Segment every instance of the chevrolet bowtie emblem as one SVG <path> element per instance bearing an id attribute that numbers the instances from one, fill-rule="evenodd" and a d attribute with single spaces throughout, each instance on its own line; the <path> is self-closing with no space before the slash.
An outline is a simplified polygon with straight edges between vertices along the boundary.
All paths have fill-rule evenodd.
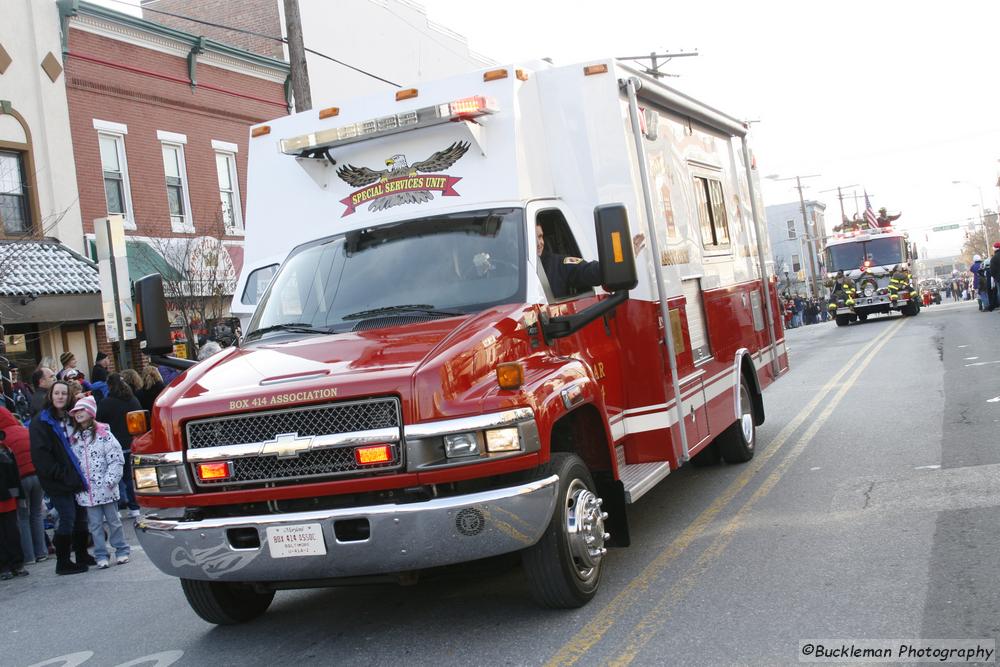
<path id="1" fill-rule="evenodd" d="M 307 451 L 312 448 L 314 438 L 311 436 L 303 437 L 299 437 L 298 433 L 290 433 L 288 434 L 279 434 L 273 440 L 263 443 L 260 450 L 260 455 L 275 455 L 279 458 L 296 458 L 303 452 Z"/>

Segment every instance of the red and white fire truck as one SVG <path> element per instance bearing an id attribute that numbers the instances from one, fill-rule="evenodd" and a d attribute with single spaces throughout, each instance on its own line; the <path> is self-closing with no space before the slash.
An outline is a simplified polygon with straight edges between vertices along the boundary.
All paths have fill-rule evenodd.
<path id="1" fill-rule="evenodd" d="M 557 67 L 542 62 L 480 71 L 285 117 L 251 128 L 247 255 L 279 258 L 281 269 L 267 282 L 242 343 L 186 370 L 155 402 L 151 431 L 133 443 L 134 476 L 140 502 L 149 512 L 137 524 L 138 539 L 157 568 L 181 579 L 186 598 L 202 619 L 221 624 L 246 621 L 266 611 L 277 589 L 332 585 L 359 578 L 411 579 L 424 569 L 519 551 L 534 596 L 547 607 L 578 607 L 593 597 L 601 579 L 607 547 L 630 543 L 625 509 L 683 463 L 745 462 L 755 454 L 755 427 L 764 420 L 762 390 L 788 368 L 768 254 L 744 124 L 612 60 Z M 154 279 L 137 285 L 148 351 L 166 353 L 158 338 L 165 319 Z M 250 265 L 239 283 L 241 292 L 258 266 Z"/>

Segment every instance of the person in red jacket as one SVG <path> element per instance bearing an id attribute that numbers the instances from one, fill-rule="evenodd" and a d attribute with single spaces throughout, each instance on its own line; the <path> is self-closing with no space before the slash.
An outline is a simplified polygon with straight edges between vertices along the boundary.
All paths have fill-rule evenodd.
<path id="1" fill-rule="evenodd" d="M 44 518 L 45 512 L 43 494 L 30 454 L 30 436 L 27 428 L 23 427 L 13 414 L 0 406 L 0 430 L 4 433 L 5 439 L 4 443 L 13 453 L 17 462 L 24 496 L 18 500 L 17 515 L 25 563 L 47 561 L 47 548 L 44 529 Z"/>
<path id="2" fill-rule="evenodd" d="M 29 573 L 23 568 L 24 561 L 21 547 L 16 515 L 18 499 L 21 495 L 18 469 L 13 453 L 0 442 L 0 580 L 8 580 L 17 576 L 24 576 Z"/>

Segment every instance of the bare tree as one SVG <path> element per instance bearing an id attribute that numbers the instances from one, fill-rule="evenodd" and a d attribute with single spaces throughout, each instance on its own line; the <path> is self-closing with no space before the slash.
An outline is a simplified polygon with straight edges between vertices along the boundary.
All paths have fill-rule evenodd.
<path id="1" fill-rule="evenodd" d="M 188 343 L 189 358 L 195 358 L 198 350 L 198 333 L 207 327 L 209 321 L 224 316 L 229 310 L 229 300 L 234 292 L 237 277 L 227 251 L 219 240 L 226 230 L 220 215 L 206 235 L 189 237 L 151 238 L 148 243 L 168 262 L 171 270 L 162 273 L 164 292 L 169 307 L 177 313 L 182 321 Z"/>

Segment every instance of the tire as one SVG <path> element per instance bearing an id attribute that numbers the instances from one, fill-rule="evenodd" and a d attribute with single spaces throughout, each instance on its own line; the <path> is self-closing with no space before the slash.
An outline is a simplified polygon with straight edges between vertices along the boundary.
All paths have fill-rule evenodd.
<path id="1" fill-rule="evenodd" d="M 268 609 L 275 595 L 274 590 L 263 593 L 256 591 L 248 585 L 223 582 L 213 582 L 197 580 L 181 579 L 182 589 L 189 604 L 196 614 L 206 621 L 218 625 L 233 625 L 247 622 L 261 615 Z"/>
<path id="2" fill-rule="evenodd" d="M 741 417 L 728 428 L 716 439 L 722 458 L 729 464 L 744 463 L 749 461 L 754 457 L 756 440 L 756 427 L 753 412 L 753 405 L 750 389 L 746 378 L 741 375 L 738 406 Z"/>
<path id="3" fill-rule="evenodd" d="M 868 318 L 868 314 L 864 313 L 862 314 L 858 314 L 858 321 L 861 322 L 865 322 Z"/>
<path id="4" fill-rule="evenodd" d="M 843 327 L 848 325 L 850 321 L 850 315 L 836 315 L 835 320 L 838 327 Z"/>
<path id="5" fill-rule="evenodd" d="M 721 455 L 717 443 L 713 442 L 706 446 L 697 454 L 690 459 L 690 463 L 695 467 L 707 467 L 717 465 L 721 460 Z"/>
<path id="6" fill-rule="evenodd" d="M 603 547 L 610 536 L 604 532 L 604 519 L 608 516 L 600 510 L 601 499 L 597 497 L 591 474 L 581 459 L 575 454 L 556 452 L 542 469 L 545 476 L 555 474 L 559 476 L 557 504 L 548 528 L 536 544 L 522 552 L 522 562 L 533 597 L 540 606 L 556 609 L 578 608 L 590 601 L 599 587 L 607 550 Z M 584 539 L 589 536 L 594 541 L 587 546 Z M 591 529 L 583 530 L 589 520 Z"/>

